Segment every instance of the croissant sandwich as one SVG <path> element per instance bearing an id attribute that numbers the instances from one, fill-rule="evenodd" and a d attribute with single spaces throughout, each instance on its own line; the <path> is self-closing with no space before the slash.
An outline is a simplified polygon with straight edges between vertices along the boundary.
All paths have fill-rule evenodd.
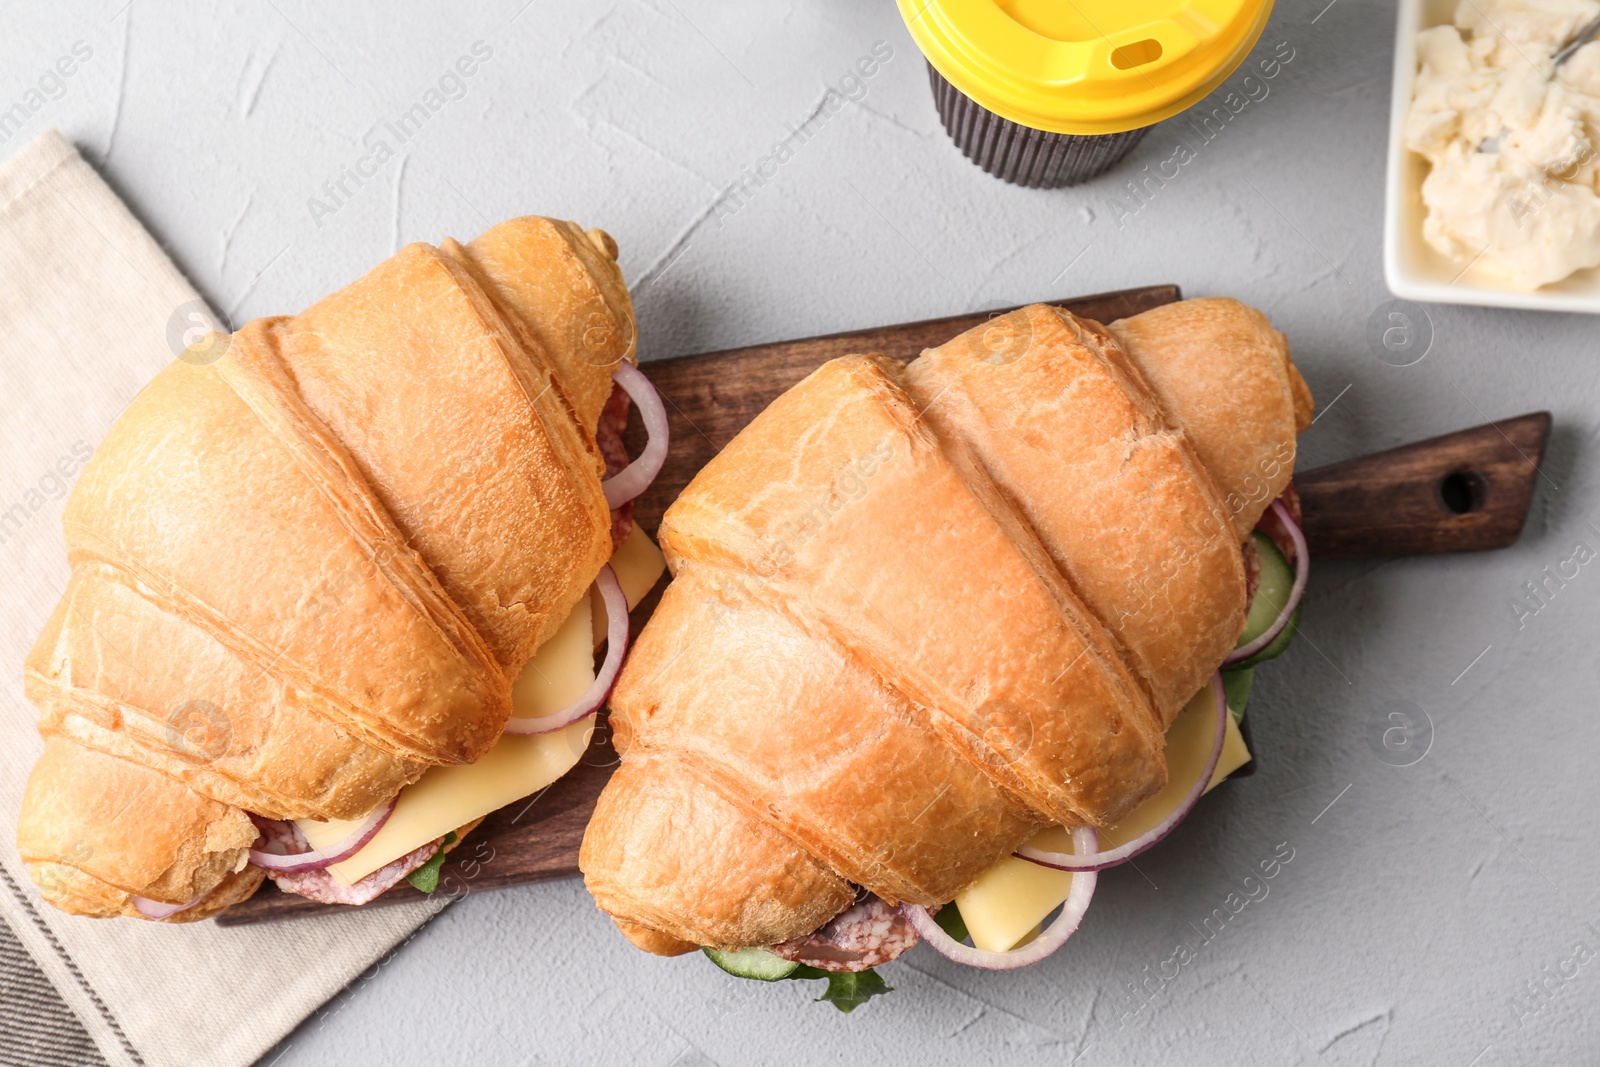
<path id="1" fill-rule="evenodd" d="M 161 372 L 128 406 L 84 470 L 64 512 L 71 579 L 26 662 L 26 692 L 39 709 L 44 749 L 26 784 L 17 847 L 43 897 L 67 912 L 185 922 L 207 917 L 250 895 L 267 875 L 285 889 L 330 902 L 363 903 L 407 877 L 424 889 L 438 876 L 438 855 L 489 811 L 541 788 L 574 765 L 587 743 L 593 713 L 621 659 L 628 603 L 655 581 L 660 554 L 631 524 L 629 503 L 660 464 L 664 435 L 631 465 L 619 437 L 634 395 L 650 423 L 658 402 L 635 367 L 635 320 L 609 235 L 531 216 L 500 224 L 468 244 L 413 245 L 298 316 L 255 320 L 231 336 L 210 335 Z M 592 628 L 610 637 L 605 666 L 596 678 Z"/>
<path id="2" fill-rule="evenodd" d="M 1251 666 L 1287 645 L 1307 564 L 1290 482 L 1298 433 L 1310 423 L 1312 396 L 1264 315 L 1231 299 L 1177 302 L 1106 326 L 1040 305 L 999 316 L 906 364 L 867 354 L 830 361 L 779 398 L 702 470 L 667 512 L 658 535 L 674 578 L 631 652 L 609 706 L 621 762 L 587 828 L 580 861 L 592 897 L 636 946 L 666 956 L 702 947 L 725 969 L 752 978 L 834 977 L 829 996 L 847 1010 L 883 984 L 867 972 L 924 938 L 954 959 L 1002 969 L 1043 958 L 1073 932 L 1100 870 L 1154 844 L 1215 780 L 1250 759 L 1236 727 Z M 1061 917 L 1027 940 L 1058 905 Z"/>

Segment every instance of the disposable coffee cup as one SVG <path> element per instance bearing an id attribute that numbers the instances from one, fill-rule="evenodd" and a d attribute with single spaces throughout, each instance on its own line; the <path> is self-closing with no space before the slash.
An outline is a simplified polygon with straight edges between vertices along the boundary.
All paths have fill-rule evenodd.
<path id="1" fill-rule="evenodd" d="M 933 94 L 944 128 L 966 157 L 997 178 L 1022 186 L 1054 188 L 1078 184 L 1105 171 L 1133 150 L 1151 126 L 1199 102 L 1234 72 L 1258 40 L 1273 7 L 1270 0 L 952 0 L 896 0 L 909 30 L 927 60 Z"/>

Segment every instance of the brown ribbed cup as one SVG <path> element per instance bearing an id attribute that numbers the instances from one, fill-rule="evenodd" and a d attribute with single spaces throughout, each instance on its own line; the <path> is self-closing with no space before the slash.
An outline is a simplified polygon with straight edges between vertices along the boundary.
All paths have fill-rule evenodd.
<path id="1" fill-rule="evenodd" d="M 1127 155 L 1143 138 L 1150 127 L 1103 135 L 1068 135 L 1039 130 L 1006 119 L 979 105 L 947 81 L 929 64 L 930 81 L 941 120 L 950 137 L 968 158 L 990 174 L 1011 183 L 1029 188 L 1056 188 L 1074 185 L 1100 174 Z"/>

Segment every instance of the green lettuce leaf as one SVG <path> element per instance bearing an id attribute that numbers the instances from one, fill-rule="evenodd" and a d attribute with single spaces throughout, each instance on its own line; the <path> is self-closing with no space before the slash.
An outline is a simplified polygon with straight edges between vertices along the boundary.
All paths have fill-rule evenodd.
<path id="1" fill-rule="evenodd" d="M 941 908 L 934 916 L 935 921 L 950 937 L 959 942 L 963 942 L 968 938 L 969 932 L 956 904 L 952 901 Z"/>
<path id="2" fill-rule="evenodd" d="M 1253 686 L 1254 668 L 1224 669 L 1222 675 L 1227 703 L 1236 725 L 1242 721 Z"/>
<path id="3" fill-rule="evenodd" d="M 875 996 L 893 991 L 873 969 L 857 972 L 835 972 L 828 975 L 828 988 L 818 1000 L 831 1003 L 840 1011 L 849 1013 Z"/>
<path id="4" fill-rule="evenodd" d="M 433 893 L 437 888 L 441 870 L 446 858 L 445 847 L 454 844 L 457 839 L 456 832 L 452 831 L 446 834 L 438 851 L 425 863 L 407 875 L 407 879 L 415 888 L 424 893 Z"/>

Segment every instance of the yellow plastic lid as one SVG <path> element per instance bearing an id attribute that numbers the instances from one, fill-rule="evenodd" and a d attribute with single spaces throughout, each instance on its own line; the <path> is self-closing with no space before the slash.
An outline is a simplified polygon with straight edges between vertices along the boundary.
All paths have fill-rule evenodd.
<path id="1" fill-rule="evenodd" d="M 1108 134 L 1147 126 L 1180 112 L 1206 96 L 1235 70 L 1259 38 L 1272 8 L 1272 0 L 896 0 L 911 34 L 930 63 L 946 80 L 983 107 L 1007 119 L 1037 129 L 1066 134 Z"/>

